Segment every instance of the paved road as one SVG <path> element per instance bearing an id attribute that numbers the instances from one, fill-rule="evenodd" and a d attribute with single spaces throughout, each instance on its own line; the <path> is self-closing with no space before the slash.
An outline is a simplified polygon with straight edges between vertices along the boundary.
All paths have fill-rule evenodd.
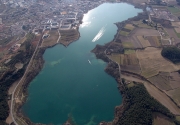
<path id="1" fill-rule="evenodd" d="M 15 93 L 17 89 L 20 84 L 24 79 L 25 78 L 27 73 L 28 73 L 30 66 L 31 68 L 31 64 L 33 61 L 33 59 L 35 55 L 37 50 L 38 50 L 41 39 L 42 40 L 42 36 L 38 43 L 34 52 L 30 60 L 28 65 L 24 74 L 16 86 L 12 94 L 11 104 L 10 111 L 12 119 L 15 125 L 19 125 L 18 124 L 15 119 L 14 117 L 13 110 L 14 112 L 13 108 L 14 100 L 18 97 L 15 97 Z"/>

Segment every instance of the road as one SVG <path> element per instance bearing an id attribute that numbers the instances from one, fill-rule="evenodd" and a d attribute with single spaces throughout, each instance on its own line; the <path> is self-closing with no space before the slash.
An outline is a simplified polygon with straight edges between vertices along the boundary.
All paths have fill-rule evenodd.
<path id="1" fill-rule="evenodd" d="M 59 32 L 59 37 L 57 41 L 57 43 L 58 43 L 61 37 L 61 35 L 59 31 L 62 24 L 62 20 L 63 21 L 62 19 L 59 25 L 58 34 Z"/>
<path id="2" fill-rule="evenodd" d="M 13 110 L 14 112 L 13 108 L 14 100 L 18 97 L 15 97 L 15 93 L 18 87 L 24 79 L 25 78 L 27 73 L 28 73 L 30 66 L 31 68 L 31 64 L 33 61 L 33 59 L 35 55 L 37 50 L 38 50 L 41 39 L 42 41 L 42 36 L 38 43 L 32 56 L 27 67 L 25 72 L 24 73 L 24 74 L 18 83 L 15 87 L 14 91 L 12 93 L 11 103 L 10 110 L 11 116 L 13 121 L 15 125 L 19 125 L 18 124 L 15 119 L 14 117 Z M 24 123 L 23 125 L 25 125 Z"/>

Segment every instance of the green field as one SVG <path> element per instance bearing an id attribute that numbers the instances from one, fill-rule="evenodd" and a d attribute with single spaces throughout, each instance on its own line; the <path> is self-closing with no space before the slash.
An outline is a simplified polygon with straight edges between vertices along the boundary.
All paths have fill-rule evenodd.
<path id="1" fill-rule="evenodd" d="M 120 31 L 120 35 L 124 36 L 128 36 L 129 34 L 129 32 L 124 31 Z"/>
<path id="2" fill-rule="evenodd" d="M 167 8 L 170 12 L 174 14 L 175 13 L 180 13 L 180 9 L 173 7 L 167 7 Z"/>
<path id="3" fill-rule="evenodd" d="M 127 29 L 132 30 L 134 29 L 134 26 L 131 24 L 126 24 L 127 25 L 123 28 Z"/>
<path id="4" fill-rule="evenodd" d="M 176 34 L 179 39 L 180 37 L 180 33 L 177 33 L 175 29 L 174 30 L 174 31 Z"/>
<path id="5" fill-rule="evenodd" d="M 180 116 L 176 116 L 176 120 L 180 121 Z"/>
<path id="6" fill-rule="evenodd" d="M 132 48 L 133 50 L 134 47 L 132 43 L 130 42 L 122 42 L 123 47 L 126 48 Z"/>
<path id="7" fill-rule="evenodd" d="M 135 53 L 135 50 L 129 49 L 125 49 L 124 54 L 131 54 Z"/>
<path id="8" fill-rule="evenodd" d="M 152 27 L 146 24 L 142 23 L 138 25 L 138 27 L 143 28 L 150 28 L 151 30 Z"/>

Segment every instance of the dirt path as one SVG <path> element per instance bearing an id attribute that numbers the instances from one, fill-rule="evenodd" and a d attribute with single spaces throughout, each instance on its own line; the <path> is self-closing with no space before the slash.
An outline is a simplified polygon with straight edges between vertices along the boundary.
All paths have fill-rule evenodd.
<path id="1" fill-rule="evenodd" d="M 142 82 L 151 96 L 153 97 L 162 104 L 169 109 L 172 113 L 176 115 L 180 115 L 180 108 L 178 108 L 176 104 L 172 101 L 171 100 L 167 95 L 159 90 L 154 86 L 150 83 L 134 77 L 121 74 L 121 77 L 131 81 Z"/>

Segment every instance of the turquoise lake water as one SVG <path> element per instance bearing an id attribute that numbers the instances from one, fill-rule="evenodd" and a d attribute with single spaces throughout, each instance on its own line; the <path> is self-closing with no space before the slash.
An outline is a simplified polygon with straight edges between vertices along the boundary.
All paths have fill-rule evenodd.
<path id="1" fill-rule="evenodd" d="M 113 120 L 115 106 L 120 105 L 122 100 L 122 98 L 117 88 L 117 84 L 114 78 L 105 73 L 104 70 L 107 64 L 100 60 L 96 59 L 95 55 L 90 52 L 98 43 L 102 45 L 112 40 L 117 31 L 117 27 L 114 23 L 122 21 L 135 16 L 140 12 L 142 12 L 142 10 L 134 8 L 134 6 L 124 3 L 117 3 L 113 4 L 109 3 L 105 3 L 94 9 L 89 11 L 88 13 L 84 15 L 83 22 L 79 29 L 81 37 L 76 41 L 69 45 L 67 48 L 61 45 L 57 45 L 54 47 L 46 50 L 43 56 L 45 62 L 44 67 L 37 77 L 31 82 L 28 91 L 29 93 L 27 102 L 23 106 L 23 113 L 30 118 L 32 122 L 37 123 L 46 123 L 44 124 L 52 123 L 55 125 L 60 125 L 64 123 L 70 116 L 79 125 L 96 125 L 102 121 L 109 121 Z M 90 65 L 89 60 L 91 63 Z"/>

